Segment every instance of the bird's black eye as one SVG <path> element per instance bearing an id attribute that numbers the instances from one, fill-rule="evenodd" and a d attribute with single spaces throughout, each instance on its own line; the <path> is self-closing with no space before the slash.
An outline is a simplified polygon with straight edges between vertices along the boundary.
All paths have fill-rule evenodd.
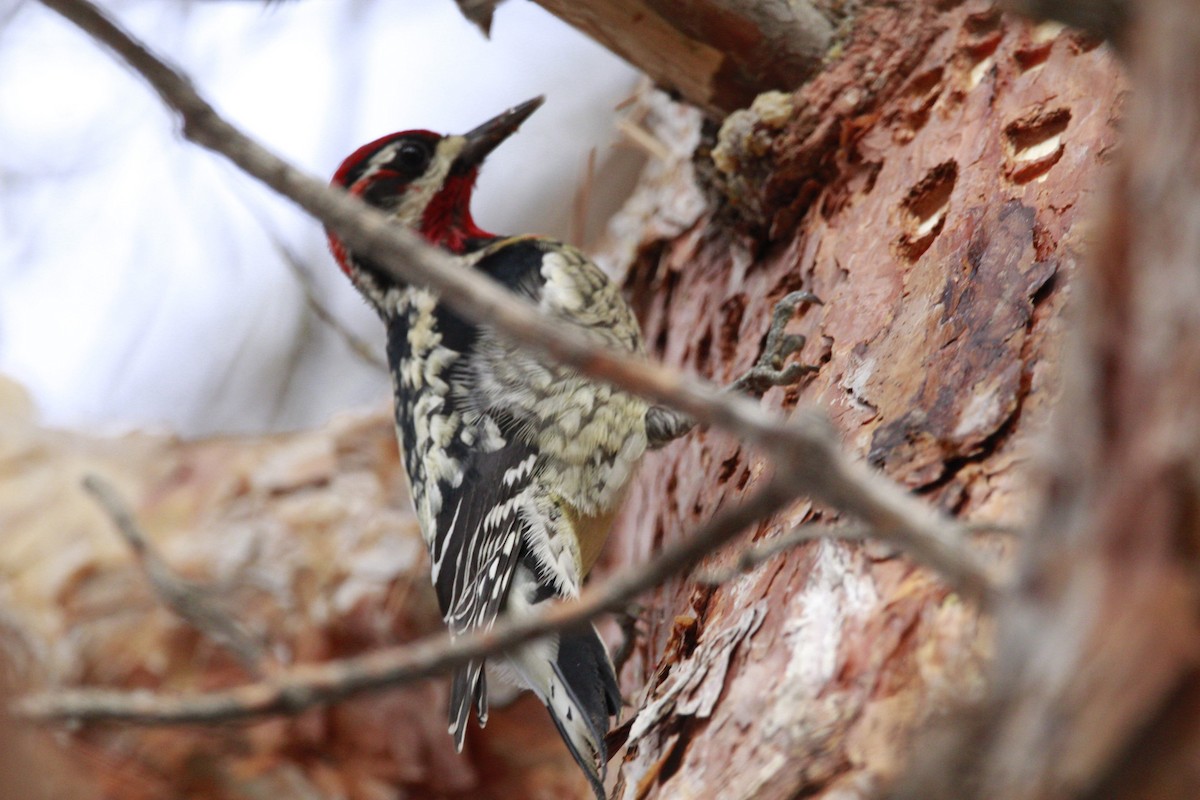
<path id="1" fill-rule="evenodd" d="M 396 166 L 413 177 L 423 174 L 431 158 L 432 154 L 430 147 L 423 142 L 409 141 L 401 144 L 396 153 L 393 160 Z"/>

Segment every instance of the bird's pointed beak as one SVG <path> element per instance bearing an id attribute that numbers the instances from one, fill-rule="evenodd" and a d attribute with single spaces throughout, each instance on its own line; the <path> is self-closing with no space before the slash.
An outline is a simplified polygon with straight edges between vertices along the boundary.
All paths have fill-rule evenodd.
<path id="1" fill-rule="evenodd" d="M 455 169 L 464 170 L 479 166 L 490 153 L 517 130 L 522 123 L 540 107 L 545 100 L 544 96 L 539 96 L 511 108 L 479 126 L 464 135 L 466 142 L 455 161 Z"/>

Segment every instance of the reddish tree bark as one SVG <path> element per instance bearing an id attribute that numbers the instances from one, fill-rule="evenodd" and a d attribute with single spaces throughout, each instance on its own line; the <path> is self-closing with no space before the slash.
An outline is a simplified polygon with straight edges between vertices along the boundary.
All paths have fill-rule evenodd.
<path id="1" fill-rule="evenodd" d="M 992 690 L 970 716 L 957 722 L 904 788 L 910 798 L 1194 798 L 1200 791 L 1200 653 L 1198 649 L 1200 578 L 1197 566 L 1200 429 L 1200 330 L 1196 312 L 1200 289 L 1200 159 L 1200 26 L 1193 4 L 1154 0 L 1134 5 L 1136 24 L 1126 38 L 1133 89 L 1124 146 L 1118 154 L 1095 227 L 1093 256 L 1079 277 L 1076 330 L 1065 373 L 1065 390 L 1045 475 L 1047 490 L 1035 537 L 1022 554 L 1019 590 L 998 613 L 999 635 Z"/>
<path id="2" fill-rule="evenodd" d="M 802 386 L 769 392 L 764 403 L 777 409 L 812 402 L 830 412 L 847 446 L 941 508 L 966 519 L 1026 523 L 1032 516 L 1037 483 L 1029 479 L 1030 443 L 1043 431 L 1057 388 L 1063 309 L 1084 235 L 1079 222 L 1116 139 L 1115 125 L 1123 91 L 1120 69 L 1106 49 L 1054 26 L 1038 27 L 995 14 L 986 2 L 968 2 L 943 11 L 932 5 L 865 8 L 841 57 L 794 95 L 762 98 L 749 117 L 725 124 L 708 177 L 724 195 L 723 212 L 706 214 L 674 240 L 647 242 L 633 275 L 634 297 L 643 298 L 646 334 L 663 360 L 726 382 L 757 357 L 772 304 L 790 290 L 809 288 L 826 302 L 803 313 L 793 328 L 809 337 L 802 357 L 821 369 Z M 658 593 L 644 617 L 645 635 L 623 676 L 630 690 L 645 686 L 622 767 L 622 797 L 829 798 L 883 786 L 904 771 L 913 730 L 967 698 L 981 696 L 991 641 L 988 625 L 928 573 L 880 545 L 817 542 L 776 559 L 731 584 L 709 589 L 682 578 Z M 755 486 L 764 462 L 722 435 L 698 434 L 652 457 L 623 515 L 615 561 L 633 564 Z M 805 503 L 754 531 L 754 539 L 769 539 L 805 520 L 833 521 L 834 513 Z M 1009 540 L 996 536 L 979 544 L 1000 559 L 1012 548 Z M 731 234 L 729 219 L 757 238 Z"/>

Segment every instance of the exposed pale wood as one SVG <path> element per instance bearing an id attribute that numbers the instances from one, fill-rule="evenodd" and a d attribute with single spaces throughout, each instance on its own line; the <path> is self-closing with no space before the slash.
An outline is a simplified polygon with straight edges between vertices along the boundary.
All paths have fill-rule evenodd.
<path id="1" fill-rule="evenodd" d="M 762 91 L 794 89 L 817 72 L 833 41 L 832 11 L 821 11 L 811 0 L 700 0 L 684 3 L 671 0 L 536 0 L 541 5 L 589 35 L 629 61 L 662 87 L 717 117 L 746 106 Z M 841 4 L 825 3 L 831 8 Z"/>

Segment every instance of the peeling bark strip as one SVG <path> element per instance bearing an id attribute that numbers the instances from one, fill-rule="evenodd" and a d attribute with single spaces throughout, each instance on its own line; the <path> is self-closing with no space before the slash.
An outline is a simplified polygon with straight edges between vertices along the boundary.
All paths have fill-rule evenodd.
<path id="1" fill-rule="evenodd" d="M 811 401 L 831 412 L 844 442 L 929 499 L 965 519 L 1021 523 L 1030 519 L 1038 485 L 1028 477 L 1029 442 L 1044 431 L 1057 388 L 1063 314 L 1083 237 L 1082 210 L 1113 150 L 1124 87 L 1119 66 L 1109 51 L 1055 25 L 1037 26 L 998 15 L 987 2 L 969 0 L 942 11 L 933 3 L 861 11 L 875 38 L 854 40 L 841 60 L 793 95 L 761 99 L 729 175 L 749 175 L 728 201 L 755 207 L 771 240 L 751 253 L 710 214 L 673 240 L 648 242 L 630 274 L 635 296 L 642 299 L 645 334 L 665 361 L 724 381 L 757 357 L 773 302 L 791 290 L 810 289 L 826 302 L 803 312 L 791 328 L 809 338 L 801 359 L 822 367 L 805 385 L 767 393 L 764 405 L 780 409 Z M 683 579 L 664 586 L 643 616 L 644 634 L 623 672 L 624 685 L 645 708 L 671 701 L 706 648 L 715 648 L 751 609 L 765 607 L 762 623 L 730 653 L 716 700 L 705 718 L 669 716 L 641 731 L 625 755 L 617 797 L 755 799 L 869 797 L 906 772 L 915 729 L 964 701 L 983 696 L 985 667 L 992 652 L 991 627 L 929 575 L 883 546 L 825 541 L 789 552 L 724 585 L 698 587 Z M 734 442 L 712 432 L 681 441 L 652 456 L 622 518 L 615 559 L 633 564 L 762 482 L 765 464 Z M 802 504 L 757 528 L 756 538 L 770 540 L 805 520 L 834 520 L 829 511 Z M 1011 541 L 994 537 L 980 544 L 1000 557 L 1012 549 Z M 708 558 L 704 573 L 730 566 L 736 554 Z"/>
<path id="2" fill-rule="evenodd" d="M 833 40 L 833 24 L 841 16 L 833 12 L 841 3 L 806 0 L 704 0 L 682 3 L 672 0 L 536 0 L 549 11 L 588 34 L 643 71 L 662 88 L 718 117 L 749 104 L 761 91 L 794 89 L 817 72 Z"/>

